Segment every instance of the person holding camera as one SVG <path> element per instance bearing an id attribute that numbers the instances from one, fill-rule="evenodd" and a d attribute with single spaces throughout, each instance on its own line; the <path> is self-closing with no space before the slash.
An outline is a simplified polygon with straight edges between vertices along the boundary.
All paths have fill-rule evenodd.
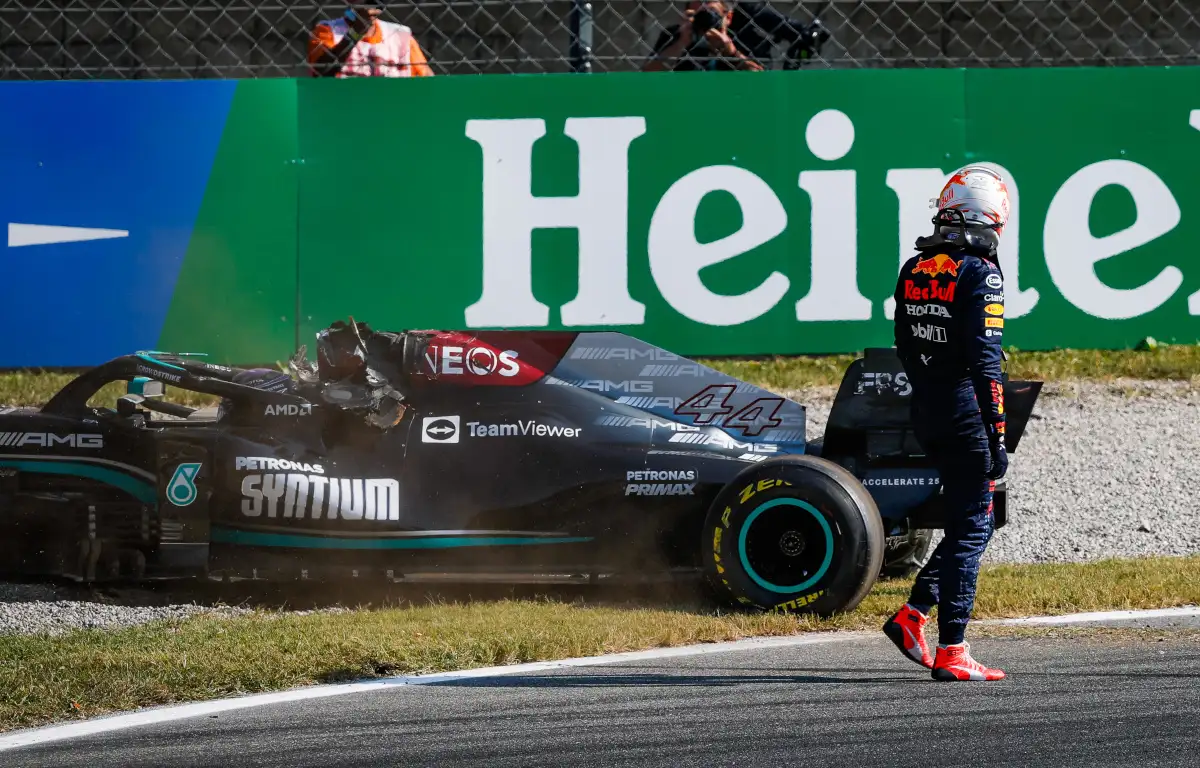
<path id="1" fill-rule="evenodd" d="M 308 46 L 308 59 L 313 77 L 392 77 L 433 76 L 432 71 L 422 50 L 409 27 L 380 19 L 383 9 L 380 3 L 348 3 L 342 17 L 319 22 L 313 29 Z"/>
<path id="2" fill-rule="evenodd" d="M 643 71 L 764 70 L 763 62 L 771 59 L 775 42 L 789 45 L 784 60 L 784 69 L 794 69 L 817 54 L 821 45 L 831 36 L 816 18 L 808 25 L 788 17 L 761 2 L 742 2 L 733 7 L 731 2 L 715 0 L 710 2 L 689 2 L 685 9 L 683 23 L 667 27 L 656 42 L 653 55 L 643 67 Z"/>

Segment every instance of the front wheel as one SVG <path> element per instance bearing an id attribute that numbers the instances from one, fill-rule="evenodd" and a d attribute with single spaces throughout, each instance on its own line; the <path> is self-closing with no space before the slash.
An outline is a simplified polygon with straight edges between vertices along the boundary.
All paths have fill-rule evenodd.
<path id="1" fill-rule="evenodd" d="M 744 470 L 718 494 L 706 517 L 702 542 L 705 574 L 727 601 L 750 610 L 827 614 L 853 610 L 867 594 L 881 570 L 885 535 L 875 501 L 851 473 L 827 460 L 802 454 L 767 460 Z"/>

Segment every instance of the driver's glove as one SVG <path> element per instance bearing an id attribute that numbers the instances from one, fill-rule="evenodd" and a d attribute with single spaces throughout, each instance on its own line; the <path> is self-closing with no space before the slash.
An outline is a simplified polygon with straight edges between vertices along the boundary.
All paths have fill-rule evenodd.
<path id="1" fill-rule="evenodd" d="M 986 425 L 989 446 L 990 462 L 990 469 L 987 475 L 989 479 L 996 480 L 1003 478 L 1007 472 L 1008 460 L 1005 444 L 1005 421 Z"/>

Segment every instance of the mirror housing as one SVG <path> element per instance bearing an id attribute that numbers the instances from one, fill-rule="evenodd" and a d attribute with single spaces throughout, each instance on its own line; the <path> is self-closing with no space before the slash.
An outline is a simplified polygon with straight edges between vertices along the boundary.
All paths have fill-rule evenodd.
<path id="1" fill-rule="evenodd" d="M 128 394 L 118 398 L 116 403 L 118 416 L 129 418 L 139 413 L 139 407 L 144 399 L 141 395 L 133 394 Z"/>
<path id="2" fill-rule="evenodd" d="M 165 392 L 165 385 L 160 381 L 154 380 L 147 377 L 136 377 L 127 384 L 127 394 L 136 396 L 143 399 L 164 397 Z"/>

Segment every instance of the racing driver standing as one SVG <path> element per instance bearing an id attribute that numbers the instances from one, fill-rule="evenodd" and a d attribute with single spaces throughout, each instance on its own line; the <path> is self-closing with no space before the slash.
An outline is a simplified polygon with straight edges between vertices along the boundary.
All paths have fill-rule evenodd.
<path id="1" fill-rule="evenodd" d="M 918 575 L 907 603 L 884 624 L 883 631 L 907 657 L 930 669 L 935 681 L 988 681 L 1004 679 L 1005 673 L 973 660 L 964 634 L 973 607 L 980 560 L 993 532 L 993 495 L 996 483 L 1007 471 L 1002 371 L 1003 280 L 996 249 L 1010 213 L 1006 182 L 990 168 L 971 164 L 953 173 L 937 198 L 934 235 L 917 239 L 917 254 L 901 267 L 895 292 L 894 343 L 912 387 L 912 412 L 915 436 L 940 473 L 946 517 L 944 537 Z M 923 633 L 929 614 L 935 604 L 938 608 L 939 645 L 931 655 Z"/>

